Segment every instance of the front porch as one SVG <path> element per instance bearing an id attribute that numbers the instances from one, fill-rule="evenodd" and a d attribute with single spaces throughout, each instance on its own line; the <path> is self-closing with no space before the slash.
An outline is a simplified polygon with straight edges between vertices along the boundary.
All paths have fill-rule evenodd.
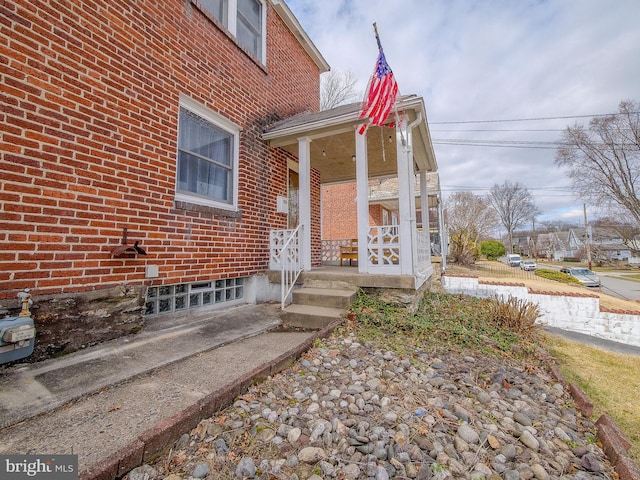
<path id="1" fill-rule="evenodd" d="M 322 112 L 294 117 L 272 127 L 262 135 L 274 147 L 280 147 L 297 160 L 289 168 L 295 170 L 295 193 L 288 195 L 288 205 L 296 209 L 294 214 L 286 208 L 278 211 L 288 215 L 289 229 L 272 230 L 270 240 L 270 269 L 279 273 L 282 289 L 282 304 L 284 308 L 292 291 L 299 282 L 307 283 L 321 277 L 324 282 L 344 282 L 358 288 L 394 289 L 402 296 L 423 291 L 433 274 L 429 208 L 440 209 L 439 182 L 427 182 L 428 174 L 437 175 L 437 166 L 426 119 L 426 111 L 422 97 L 406 96 L 398 101 L 396 115 L 392 123 L 379 127 L 370 127 L 363 135 L 358 132 L 361 105 L 357 103 Z M 319 186 L 349 183 L 355 184 L 352 212 L 342 214 L 341 218 L 356 228 L 349 241 L 355 245 L 348 257 L 352 266 L 331 267 L 325 264 L 324 240 L 318 220 L 325 214 L 321 205 L 311 201 Z M 395 198 L 376 198 L 372 196 L 371 181 L 395 179 Z M 371 207 L 384 204 L 387 214 L 385 218 L 371 218 Z"/>
<path id="2" fill-rule="evenodd" d="M 282 304 L 283 314 L 281 318 L 285 326 L 307 329 L 321 329 L 341 321 L 360 289 L 369 294 L 376 294 L 386 303 L 407 309 L 412 312 L 417 310 L 424 294 L 431 285 L 430 279 L 417 286 L 415 277 L 406 275 L 361 274 L 356 267 L 325 266 L 302 272 L 291 286 L 290 303 L 285 307 L 284 298 Z M 283 276 L 282 270 L 269 270 L 267 274 L 271 284 L 278 284 Z"/>

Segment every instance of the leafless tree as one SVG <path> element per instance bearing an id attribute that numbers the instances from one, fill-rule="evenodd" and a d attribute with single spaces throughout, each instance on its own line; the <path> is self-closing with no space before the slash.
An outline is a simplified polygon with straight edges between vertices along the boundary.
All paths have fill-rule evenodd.
<path id="1" fill-rule="evenodd" d="M 501 185 L 494 184 L 488 196 L 488 200 L 495 210 L 501 223 L 507 231 L 509 243 L 507 250 L 512 253 L 513 251 L 513 232 L 517 229 L 529 223 L 539 212 L 532 196 L 528 189 L 517 182 L 514 184 L 508 181 Z"/>
<path id="2" fill-rule="evenodd" d="M 597 219 L 592 223 L 592 226 L 602 228 L 611 232 L 621 239 L 622 243 L 625 245 L 635 254 L 640 253 L 640 245 L 638 239 L 640 236 L 640 226 L 634 222 L 629 222 L 629 217 L 623 213 L 618 212 L 618 214 L 614 213 L 610 216 Z"/>
<path id="3" fill-rule="evenodd" d="M 343 72 L 337 71 L 330 71 L 321 75 L 320 82 L 320 106 L 321 110 L 327 110 L 343 104 L 357 101 L 360 98 L 356 89 L 357 80 L 352 71 Z"/>
<path id="4" fill-rule="evenodd" d="M 544 233 L 566 231 L 570 230 L 572 228 L 578 228 L 580 225 L 577 223 L 564 220 L 548 220 L 537 223 L 536 226 L 538 233 Z"/>
<path id="5" fill-rule="evenodd" d="M 458 192 L 451 195 L 445 202 L 445 220 L 449 237 L 451 253 L 455 261 L 466 264 L 473 263 L 476 257 L 476 252 L 479 241 L 490 237 L 492 230 L 499 224 L 495 213 L 486 199 L 470 192 Z"/>
<path id="6" fill-rule="evenodd" d="M 562 141 L 556 153 L 556 165 L 567 168 L 576 194 L 589 204 L 621 208 L 630 215 L 636 224 L 640 226 L 640 200 L 638 196 L 640 169 L 640 103 L 631 101 L 622 101 L 619 106 L 619 113 L 600 117 L 595 117 L 590 121 L 588 130 L 579 125 L 569 127 L 564 131 Z"/>

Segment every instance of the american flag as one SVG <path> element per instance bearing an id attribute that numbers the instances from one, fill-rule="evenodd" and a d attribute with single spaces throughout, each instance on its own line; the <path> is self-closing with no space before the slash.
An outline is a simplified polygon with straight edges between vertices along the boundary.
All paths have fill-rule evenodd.
<path id="1" fill-rule="evenodd" d="M 384 125 L 392 109 L 395 105 L 398 94 L 398 87 L 391 69 L 387 63 L 378 35 L 376 30 L 376 38 L 379 50 L 379 53 L 375 69 L 368 85 L 367 92 L 364 99 L 360 118 L 369 119 L 369 123 L 366 122 L 359 126 L 358 133 L 363 135 L 370 124 L 380 126 Z"/>

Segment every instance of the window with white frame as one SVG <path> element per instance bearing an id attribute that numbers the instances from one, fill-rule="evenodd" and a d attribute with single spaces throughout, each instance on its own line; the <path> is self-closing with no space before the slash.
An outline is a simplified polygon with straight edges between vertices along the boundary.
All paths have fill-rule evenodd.
<path id="1" fill-rule="evenodd" d="M 263 0 L 191 0 L 200 8 L 207 12 L 227 28 L 231 34 L 235 36 L 239 44 L 264 64 L 265 60 L 265 51 L 266 9 Z"/>
<path id="2" fill-rule="evenodd" d="M 176 200 L 228 209 L 235 209 L 237 201 L 237 176 L 239 133 L 239 128 L 231 122 L 189 99 L 183 98 L 180 103 L 179 118 Z"/>

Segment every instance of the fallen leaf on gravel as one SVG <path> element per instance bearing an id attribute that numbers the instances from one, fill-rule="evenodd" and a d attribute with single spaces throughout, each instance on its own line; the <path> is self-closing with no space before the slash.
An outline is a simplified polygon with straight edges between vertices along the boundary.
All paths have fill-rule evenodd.
<path id="1" fill-rule="evenodd" d="M 500 447 L 500 443 L 498 439 L 492 435 L 488 435 L 487 438 L 489 445 L 494 449 L 496 449 Z"/>

